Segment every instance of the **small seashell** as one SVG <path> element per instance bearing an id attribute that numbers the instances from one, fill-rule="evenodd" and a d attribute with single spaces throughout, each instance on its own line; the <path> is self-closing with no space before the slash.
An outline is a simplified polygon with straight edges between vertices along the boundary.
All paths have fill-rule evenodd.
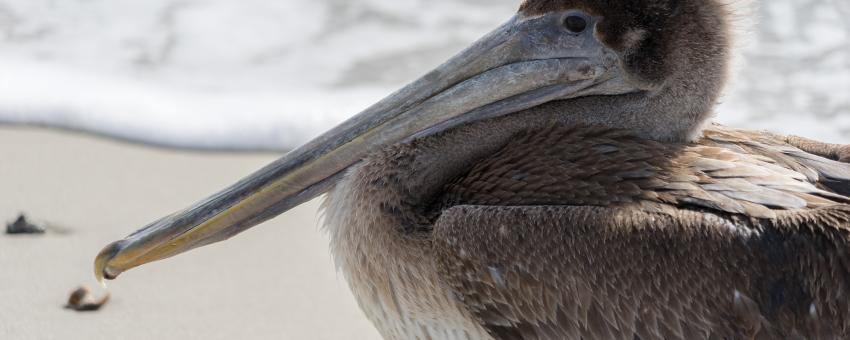
<path id="1" fill-rule="evenodd" d="M 101 297 L 99 299 L 95 299 L 88 287 L 82 286 L 72 292 L 65 307 L 65 308 L 81 312 L 96 311 L 105 305 L 110 300 L 110 295 L 108 291 Z"/>

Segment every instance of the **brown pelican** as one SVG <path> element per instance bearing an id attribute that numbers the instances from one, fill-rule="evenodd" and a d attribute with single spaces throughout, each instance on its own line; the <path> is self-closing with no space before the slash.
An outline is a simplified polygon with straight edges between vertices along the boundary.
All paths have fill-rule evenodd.
<path id="1" fill-rule="evenodd" d="M 358 115 L 234 185 L 189 208 L 162 219 L 105 248 L 96 259 L 96 274 L 110 279 L 131 268 L 224 240 L 326 192 L 326 225 L 336 259 L 360 305 L 386 339 L 850 339 L 850 183 L 850 166 L 839 161 L 850 154 L 849 148 L 799 138 L 728 128 L 708 123 L 726 79 L 730 49 L 730 7 L 718 0 L 527 0 L 515 17 L 441 66 Z"/>

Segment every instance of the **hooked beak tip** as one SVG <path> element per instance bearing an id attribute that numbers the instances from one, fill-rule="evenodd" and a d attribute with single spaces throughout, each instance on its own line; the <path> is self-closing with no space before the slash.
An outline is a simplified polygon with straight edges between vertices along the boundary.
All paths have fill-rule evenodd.
<path id="1" fill-rule="evenodd" d="M 113 268 L 109 267 L 109 262 L 121 251 L 123 241 L 116 241 L 106 246 L 97 256 L 94 263 L 94 274 L 98 281 L 103 285 L 105 285 L 105 280 L 113 280 L 119 276 L 120 271 Z"/>

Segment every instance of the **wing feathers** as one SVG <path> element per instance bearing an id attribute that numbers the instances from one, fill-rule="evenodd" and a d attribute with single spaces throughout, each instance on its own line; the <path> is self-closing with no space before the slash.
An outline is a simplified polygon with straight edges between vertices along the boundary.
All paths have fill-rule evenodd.
<path id="1" fill-rule="evenodd" d="M 798 145 L 787 137 L 712 126 L 697 144 L 669 145 L 637 139 L 619 131 L 594 128 L 556 128 L 519 135 L 493 157 L 482 161 L 447 187 L 440 205 L 445 208 L 434 228 L 435 245 L 446 280 L 496 339 L 722 339 L 773 339 L 805 336 L 814 340 L 826 334 L 850 337 L 850 254 L 848 250 L 850 219 L 850 165 L 837 161 L 848 158 L 836 146 Z"/>
<path id="2" fill-rule="evenodd" d="M 715 126 L 706 131 L 706 137 L 697 144 L 685 145 L 666 145 L 634 138 L 617 131 L 588 128 L 553 128 L 519 136 L 497 154 L 474 167 L 468 174 L 449 185 L 444 206 L 461 204 L 512 205 L 579 205 L 602 206 L 638 204 L 651 210 L 659 210 L 647 202 L 682 207 L 693 207 L 761 218 L 774 218 L 776 210 L 795 210 L 847 203 L 850 192 L 850 165 L 806 153 L 771 135 L 765 135 Z"/>
<path id="3" fill-rule="evenodd" d="M 444 212 L 433 230 L 439 269 L 446 281 L 496 339 L 635 339 L 773 339 L 803 337 L 811 339 L 850 337 L 850 302 L 846 297 L 850 284 L 847 250 L 850 207 L 817 208 L 804 213 L 783 212 L 769 223 L 737 221 L 711 214 L 683 211 L 672 214 L 646 213 L 630 209 L 586 207 L 513 207 L 457 206 Z M 493 282 L 493 266 L 505 277 L 504 285 Z M 817 318 L 812 319 L 811 306 L 815 306 Z"/>

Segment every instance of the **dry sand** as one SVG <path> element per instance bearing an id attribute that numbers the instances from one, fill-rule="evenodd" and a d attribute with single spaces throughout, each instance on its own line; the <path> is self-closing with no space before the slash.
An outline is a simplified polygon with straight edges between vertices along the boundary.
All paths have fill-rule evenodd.
<path id="1" fill-rule="evenodd" d="M 28 128 L 0 128 L 0 220 L 11 220 L 21 211 L 69 230 L 66 235 L 50 231 L 44 236 L 10 236 L 0 233 L 0 339 L 379 339 L 376 331 L 358 309 L 342 277 L 337 274 L 329 256 L 327 236 L 318 230 L 317 217 L 318 202 L 311 202 L 225 242 L 189 252 L 175 258 L 134 269 L 109 284 L 113 300 L 98 312 L 82 313 L 62 309 L 69 293 L 81 283 L 97 288 L 92 271 L 92 259 L 104 245 L 126 235 L 153 220 L 199 200 L 273 160 L 278 155 L 180 152 L 119 143 L 76 134 Z"/>

